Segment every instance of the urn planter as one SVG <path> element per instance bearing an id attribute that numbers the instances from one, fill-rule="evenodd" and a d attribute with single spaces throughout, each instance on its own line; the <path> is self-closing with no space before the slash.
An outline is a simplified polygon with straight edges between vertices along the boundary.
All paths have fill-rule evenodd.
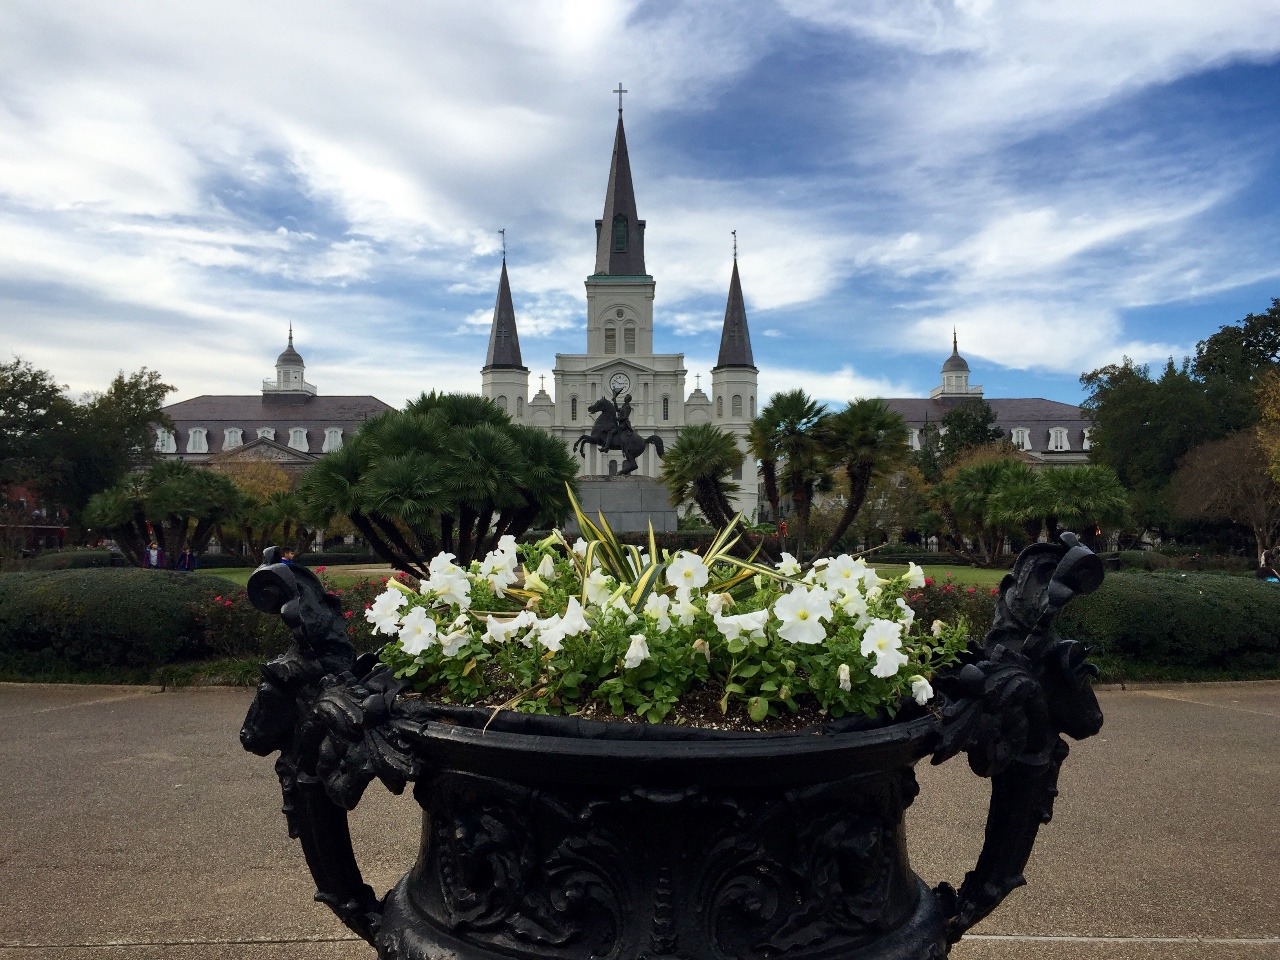
<path id="1" fill-rule="evenodd" d="M 1093 554 L 1066 534 L 1063 543 L 1034 545 L 1023 553 L 1001 587 L 994 626 L 960 666 L 935 677 L 936 701 L 926 709 L 909 702 L 893 719 L 845 718 L 795 733 L 743 733 L 642 724 L 606 723 L 430 703 L 410 693 L 372 656 L 354 657 L 339 604 L 306 568 L 267 561 L 249 580 L 250 599 L 262 610 L 285 617 L 296 640 L 289 652 L 268 665 L 241 734 L 245 748 L 264 756 L 275 751 L 289 830 L 299 841 L 323 902 L 385 958 L 541 958 L 633 960 L 644 957 L 827 960 L 939 958 L 1020 883 L 1040 825 L 1049 820 L 1066 742 L 1096 733 L 1103 723 L 1081 647 L 1054 634 L 1053 617 L 1073 595 L 1097 588 L 1103 569 Z M 918 794 L 914 766 L 926 757 L 939 764 L 962 751 L 975 773 L 991 779 L 991 800 L 983 852 L 959 888 L 927 885 L 910 870 L 902 814 Z M 424 815 L 419 856 L 405 877 L 381 899 L 363 880 L 352 850 L 346 817 L 375 778 L 397 794 L 410 785 Z"/>

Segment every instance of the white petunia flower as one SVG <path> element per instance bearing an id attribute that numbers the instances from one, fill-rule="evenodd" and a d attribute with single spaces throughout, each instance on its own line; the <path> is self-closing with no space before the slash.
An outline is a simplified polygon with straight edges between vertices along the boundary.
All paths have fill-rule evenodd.
<path id="1" fill-rule="evenodd" d="M 666 573 L 667 582 L 679 590 L 686 591 L 703 587 L 709 580 L 709 571 L 706 565 L 700 557 L 687 551 L 681 551 L 668 567 Z"/>
<path id="2" fill-rule="evenodd" d="M 745 632 L 748 636 L 763 637 L 768 617 L 768 609 L 763 609 L 734 616 L 722 617 L 718 616 L 714 618 L 717 628 L 727 640 L 735 639 Z"/>
<path id="3" fill-rule="evenodd" d="M 529 639 L 534 637 L 545 647 L 549 650 L 556 652 L 561 650 L 565 633 L 562 627 L 562 618 L 558 615 L 554 615 L 546 619 L 537 621 L 535 630 L 529 634 Z"/>
<path id="4" fill-rule="evenodd" d="M 437 625 L 427 614 L 426 608 L 414 607 L 405 614 L 399 630 L 400 647 L 407 653 L 415 656 L 423 652 L 436 641 Z"/>
<path id="5" fill-rule="evenodd" d="M 944 622 L 936 618 L 931 625 L 931 634 L 936 638 L 940 638 L 945 628 Z"/>
<path id="6" fill-rule="evenodd" d="M 910 678 L 912 695 L 916 702 L 922 706 L 926 704 L 928 700 L 932 698 L 934 694 L 933 688 L 927 679 L 920 675 L 915 675 Z"/>
<path id="7" fill-rule="evenodd" d="M 906 586 L 914 588 L 923 588 L 925 585 L 925 577 L 922 568 L 913 562 L 909 562 L 906 577 Z"/>
<path id="8" fill-rule="evenodd" d="M 856 619 L 860 626 L 862 620 L 866 618 L 868 610 L 867 600 L 858 590 L 854 589 L 839 594 L 836 602 L 846 615 Z"/>
<path id="9" fill-rule="evenodd" d="M 539 593 L 545 593 L 549 591 L 549 586 L 542 579 L 536 571 L 529 571 L 526 567 L 525 570 L 523 588 L 528 591 Z"/>
<path id="10" fill-rule="evenodd" d="M 901 652 L 902 638 L 902 623 L 875 618 L 865 632 L 860 649 L 864 657 L 875 657 L 876 661 L 872 668 L 872 675 L 879 677 L 890 677 L 896 675 L 902 666 L 907 663 L 908 657 Z"/>
<path id="11" fill-rule="evenodd" d="M 637 667 L 650 657 L 650 651 L 646 640 L 643 634 L 633 634 L 630 638 L 631 643 L 624 659 L 624 666 L 629 669 Z"/>
<path id="12" fill-rule="evenodd" d="M 791 642 L 813 644 L 822 643 L 827 633 L 821 621 L 831 619 L 832 610 L 827 593 L 820 587 L 796 587 L 790 592 L 780 597 L 774 606 L 773 613 L 783 624 L 778 630 L 779 636 Z"/>
<path id="13" fill-rule="evenodd" d="M 605 611 L 615 611 L 622 614 L 627 625 L 634 623 L 638 618 L 628 603 L 625 598 L 625 590 L 614 596 L 605 606 Z"/>
<path id="14" fill-rule="evenodd" d="M 498 542 L 497 551 L 510 556 L 515 557 L 517 549 L 515 537 L 511 535 L 503 535 Z"/>
<path id="15" fill-rule="evenodd" d="M 375 633 L 390 635 L 396 634 L 399 621 L 399 609 L 407 600 L 405 594 L 398 589 L 390 588 L 375 599 L 369 609 L 364 611 L 367 622 L 373 625 Z"/>
<path id="16" fill-rule="evenodd" d="M 914 621 L 915 615 L 915 611 L 907 603 L 904 598 L 897 598 L 896 605 L 902 612 L 902 617 L 901 621 L 904 633 L 909 631 Z"/>
<path id="17" fill-rule="evenodd" d="M 616 585 L 614 581 L 601 570 L 597 568 L 591 571 L 585 582 L 587 600 L 590 605 L 600 606 L 608 602 Z"/>
<path id="18" fill-rule="evenodd" d="M 677 591 L 676 597 L 671 606 L 671 615 L 683 626 L 691 625 L 701 610 L 693 601 L 691 595 L 685 591 Z"/>
<path id="19" fill-rule="evenodd" d="M 838 681 L 840 689 L 846 692 L 850 692 L 852 688 L 851 684 L 850 669 L 847 664 L 840 664 L 838 671 Z"/>
<path id="20" fill-rule="evenodd" d="M 830 561 L 825 570 L 825 582 L 828 588 L 847 592 L 859 589 L 866 569 L 865 561 L 860 558 L 855 559 L 847 555 L 840 555 Z"/>
<path id="21" fill-rule="evenodd" d="M 670 596 L 651 592 L 645 602 L 643 609 L 644 614 L 655 621 L 659 631 L 665 633 L 671 629 L 672 623 L 669 613 L 671 606 Z"/>
<path id="22" fill-rule="evenodd" d="M 695 652 L 701 653 L 708 662 L 711 660 L 711 651 L 709 645 L 705 639 L 700 638 L 693 643 L 692 648 Z"/>
<path id="23" fill-rule="evenodd" d="M 552 557 L 548 554 L 544 555 L 536 571 L 538 575 L 544 582 L 549 583 L 553 582 L 557 578 L 557 574 Z"/>
<path id="24" fill-rule="evenodd" d="M 471 640 L 471 631 L 464 627 L 455 629 L 439 638 L 443 655 L 453 658 Z"/>
<path id="25" fill-rule="evenodd" d="M 504 643 L 508 641 L 520 630 L 530 626 L 535 622 L 536 618 L 532 612 L 524 610 L 508 621 L 500 621 L 490 614 L 486 620 L 486 637 L 493 642 Z"/>
<path id="26" fill-rule="evenodd" d="M 586 618 L 582 607 L 576 597 L 570 597 L 561 621 L 561 629 L 566 637 L 582 634 L 590 631 L 590 625 Z"/>
<path id="27" fill-rule="evenodd" d="M 464 575 L 442 578 L 437 584 L 433 591 L 437 597 L 451 605 L 463 610 L 468 609 L 471 603 L 470 593 L 471 581 Z"/>
<path id="28" fill-rule="evenodd" d="M 784 551 L 781 555 L 781 559 L 776 565 L 777 571 L 787 577 L 798 577 L 801 571 L 801 566 L 794 556 Z"/>
<path id="29" fill-rule="evenodd" d="M 575 541 L 571 549 L 577 555 L 581 557 L 585 557 L 588 547 L 588 543 L 583 538 L 579 537 Z"/>
<path id="30" fill-rule="evenodd" d="M 509 552 L 499 549 L 488 554 L 481 563 L 479 567 L 479 576 L 486 580 L 497 594 L 501 595 L 505 589 L 516 581 L 516 558 L 514 552 Z M 504 536 L 503 540 L 511 539 Z"/>
<path id="31" fill-rule="evenodd" d="M 719 617 L 722 613 L 726 605 L 732 605 L 733 601 L 731 596 L 726 593 L 711 593 L 706 597 L 705 606 L 708 613 L 715 617 Z"/>

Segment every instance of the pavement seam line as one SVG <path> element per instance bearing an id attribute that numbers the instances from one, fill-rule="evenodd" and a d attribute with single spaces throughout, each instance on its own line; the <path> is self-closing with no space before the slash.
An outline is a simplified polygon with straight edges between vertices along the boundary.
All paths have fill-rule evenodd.
<path id="1" fill-rule="evenodd" d="M 1141 695 L 1187 703 L 1199 706 L 1216 707 L 1227 710 L 1276 719 L 1280 719 L 1276 714 L 1220 703 L 1209 703 L 1188 698 L 1176 696 L 1167 693 L 1154 691 L 1140 691 Z"/>
<path id="2" fill-rule="evenodd" d="M 1109 935 L 1093 936 L 1083 935 L 987 934 L 966 934 L 962 940 L 1025 942 L 1141 943 L 1164 944 L 1243 945 L 1263 945 L 1280 944 L 1280 937 L 1227 937 L 1195 936 L 1123 936 Z"/>
<path id="3" fill-rule="evenodd" d="M 156 695 L 164 691 L 159 688 L 136 693 L 105 697 L 99 699 L 80 701 L 76 703 L 38 709 L 0 716 L 0 720 L 29 716 L 33 716 L 107 703 L 114 703 Z"/>

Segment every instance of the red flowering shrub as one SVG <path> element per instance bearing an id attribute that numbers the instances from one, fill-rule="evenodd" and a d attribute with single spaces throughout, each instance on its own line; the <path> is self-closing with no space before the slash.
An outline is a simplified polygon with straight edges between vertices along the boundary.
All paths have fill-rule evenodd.
<path id="1" fill-rule="evenodd" d="M 967 623 L 971 640 L 981 640 L 990 628 L 994 617 L 997 588 L 982 588 L 953 584 L 951 575 L 947 574 L 941 582 L 927 577 L 923 588 L 909 590 L 904 598 L 916 613 L 916 620 L 928 628 L 934 620 L 952 622 L 964 618 Z"/>

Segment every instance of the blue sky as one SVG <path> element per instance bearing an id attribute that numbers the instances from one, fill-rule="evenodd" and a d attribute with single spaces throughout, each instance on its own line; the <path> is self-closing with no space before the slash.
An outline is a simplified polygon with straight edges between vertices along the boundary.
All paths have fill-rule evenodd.
<path id="1" fill-rule="evenodd" d="M 690 377 L 714 364 L 737 229 L 741 272 L 763 395 L 800 384 L 822 399 L 923 395 L 937 383 L 953 329 L 986 395 L 1082 400 L 1078 375 L 1126 355 L 1155 365 L 1280 296 L 1280 13 L 1275 0 L 1033 3 L 782 0 L 775 2 L 345 2 L 13 2 L 0 10 L 0 346 L 54 372 L 75 393 L 103 387 L 117 370 L 158 369 L 183 398 L 205 393 L 251 393 L 271 371 L 291 320 L 309 377 L 325 394 L 372 393 L 396 405 L 426 389 L 477 390 L 500 265 L 498 229 L 507 229 L 510 274 L 525 360 L 536 376 L 585 346 L 583 281 L 593 268 L 594 222 L 603 205 L 619 80 L 628 90 L 625 117 L 649 269 L 657 281 L 655 349 L 685 354 Z"/>

